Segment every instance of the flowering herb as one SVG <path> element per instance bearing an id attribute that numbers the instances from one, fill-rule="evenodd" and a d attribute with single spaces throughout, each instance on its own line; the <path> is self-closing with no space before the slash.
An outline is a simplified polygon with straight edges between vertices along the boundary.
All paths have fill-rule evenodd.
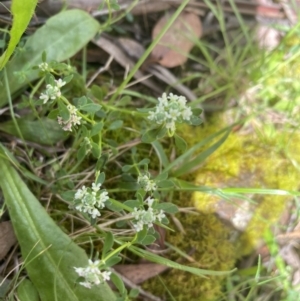
<path id="1" fill-rule="evenodd" d="M 83 186 L 82 188 L 77 190 L 74 197 L 75 207 L 75 209 L 81 212 L 88 213 L 94 219 L 97 217 L 101 216 L 99 209 L 103 209 L 105 206 L 105 202 L 109 199 L 107 191 L 103 190 L 100 190 L 101 184 L 99 183 L 97 184 L 93 183 L 91 188 Z"/>
<path id="2" fill-rule="evenodd" d="M 89 259 L 88 266 L 84 268 L 80 267 L 74 267 L 75 270 L 78 275 L 83 278 L 84 281 L 80 281 L 79 284 L 87 288 L 91 288 L 94 285 L 98 285 L 105 282 L 105 281 L 109 281 L 110 279 L 111 272 L 105 270 L 101 271 L 100 266 L 104 264 L 99 260 L 94 261 L 90 260 Z"/>

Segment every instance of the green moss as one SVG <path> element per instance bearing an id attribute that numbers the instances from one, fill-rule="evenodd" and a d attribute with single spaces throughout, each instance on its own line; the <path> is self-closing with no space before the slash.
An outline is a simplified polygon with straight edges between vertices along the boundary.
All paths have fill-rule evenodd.
<path id="1" fill-rule="evenodd" d="M 178 217 L 183 227 L 185 233 L 181 233 L 177 230 L 168 234 L 167 241 L 192 257 L 195 261 L 195 265 L 184 261 L 184 264 L 198 267 L 203 269 L 225 271 L 233 268 L 235 260 L 235 249 L 233 243 L 229 241 L 230 229 L 224 226 L 214 214 L 205 214 L 199 213 L 199 215 L 189 214 L 179 214 Z M 174 298 L 178 301 L 183 301 L 188 300 L 195 301 L 204 300 L 202 301 L 215 300 L 220 296 L 223 279 L 223 277 L 211 277 L 203 278 L 178 270 L 172 270 L 161 276 L 164 285 L 156 278 L 150 280 L 143 285 L 144 289 L 148 290 L 162 297 L 163 296 L 169 300 L 166 288 L 171 292 Z M 181 256 L 174 254 L 171 256 L 173 260 L 178 260 Z M 177 229 L 175 225 L 172 225 L 173 229 Z"/>
<path id="2" fill-rule="evenodd" d="M 299 185 L 298 181 L 300 174 L 297 165 L 300 160 L 300 135 L 295 133 L 279 132 L 274 136 L 267 137 L 259 136 L 255 133 L 244 135 L 235 132 L 230 135 L 225 143 L 213 154 L 209 157 L 203 166 L 196 174 L 196 182 L 200 185 L 204 185 L 217 188 L 228 187 L 238 187 L 270 189 L 297 190 Z M 251 196 L 257 203 L 253 216 L 244 232 L 240 238 L 240 255 L 249 254 L 257 244 L 261 241 L 263 233 L 273 224 L 277 222 L 286 207 L 287 203 L 291 198 L 289 196 L 271 195 L 265 195 L 261 196 Z M 197 209 L 202 212 L 211 212 L 215 210 L 215 205 L 220 198 L 198 192 L 193 195 L 193 202 Z"/>
<path id="3" fill-rule="evenodd" d="M 300 172 L 297 167 L 300 161 L 300 135 L 295 133 L 278 132 L 271 136 L 252 134 L 243 135 L 237 132 L 233 132 L 222 146 L 206 160 L 202 167 L 194 174 L 195 180 L 199 185 L 218 188 L 229 187 L 262 188 L 271 189 L 297 190 Z M 197 266 L 203 269 L 216 270 L 229 270 L 233 268 L 237 259 L 244 255 L 251 253 L 261 240 L 265 230 L 278 221 L 291 197 L 279 195 L 254 195 L 248 196 L 257 203 L 251 209 L 254 213 L 245 230 L 235 242 L 231 241 L 232 228 L 226 226 L 214 213 L 215 209 L 214 205 L 220 200 L 218 196 L 197 192 L 191 198 L 183 193 L 179 199 L 178 206 L 196 206 L 200 215 L 182 214 L 176 215 L 183 227 L 185 233 L 181 233 L 177 230 L 168 234 L 167 241 L 174 245 L 182 251 L 187 253 L 191 252 Z M 176 300 L 201 300 L 208 301 L 217 300 L 221 295 L 224 278 L 218 277 L 201 278 L 178 270 L 172 270 L 161 276 L 163 284 L 158 279 L 153 279 L 144 284 L 144 288 L 166 299 L 171 300 L 167 292 L 168 289 Z M 180 134 L 186 140 L 189 147 L 217 131 L 220 127 L 220 118 L 210 125 L 196 128 L 183 125 L 179 128 Z M 180 255 L 171 254 L 171 259 L 178 260 Z M 176 229 L 175 225 L 171 226 Z"/>

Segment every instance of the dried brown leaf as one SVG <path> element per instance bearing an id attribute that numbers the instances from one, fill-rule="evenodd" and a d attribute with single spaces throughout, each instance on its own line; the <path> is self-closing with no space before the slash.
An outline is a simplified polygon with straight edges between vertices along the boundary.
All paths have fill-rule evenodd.
<path id="1" fill-rule="evenodd" d="M 1 260 L 5 257 L 7 253 L 10 249 L 16 242 L 17 241 L 12 227 L 11 222 L 7 221 L 5 222 L 1 222 L 0 225 L 0 260 Z"/>
<path id="2" fill-rule="evenodd" d="M 166 266 L 154 263 L 144 263 L 142 264 L 136 264 L 118 265 L 114 266 L 114 269 L 125 277 L 129 279 L 132 283 L 137 284 L 142 283 L 147 280 L 152 278 L 167 270 L 169 268 Z"/>
<path id="3" fill-rule="evenodd" d="M 191 49 L 193 48 L 195 40 L 201 36 L 202 32 L 202 27 L 201 22 L 198 16 L 192 13 L 182 12 L 172 25 L 152 51 L 152 57 L 155 59 L 163 66 L 170 68 L 182 65 L 187 60 L 187 56 Z M 169 20 L 172 14 L 167 14 L 158 21 L 155 26 L 152 33 L 152 39 L 155 39 Z"/>

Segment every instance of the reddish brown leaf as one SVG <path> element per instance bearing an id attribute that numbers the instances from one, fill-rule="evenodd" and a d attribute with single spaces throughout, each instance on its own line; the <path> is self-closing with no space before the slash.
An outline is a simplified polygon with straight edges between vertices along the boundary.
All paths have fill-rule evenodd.
<path id="1" fill-rule="evenodd" d="M 170 68 L 175 67 L 183 64 L 187 60 L 187 56 L 190 51 L 194 45 L 195 40 L 201 36 L 202 32 L 202 27 L 201 22 L 198 16 L 192 13 L 182 12 L 172 25 L 166 33 L 155 47 L 152 52 L 152 57 L 158 61 L 161 65 Z M 170 14 L 167 14 L 158 21 L 155 26 L 152 33 L 152 39 L 155 39 L 165 25 L 169 20 L 171 16 Z"/>
<path id="2" fill-rule="evenodd" d="M 145 263 L 143 264 L 136 264 L 118 265 L 114 266 L 114 269 L 132 282 L 132 283 L 137 284 L 142 283 L 147 280 L 160 274 L 168 269 L 168 267 L 166 266 L 154 263 Z"/>

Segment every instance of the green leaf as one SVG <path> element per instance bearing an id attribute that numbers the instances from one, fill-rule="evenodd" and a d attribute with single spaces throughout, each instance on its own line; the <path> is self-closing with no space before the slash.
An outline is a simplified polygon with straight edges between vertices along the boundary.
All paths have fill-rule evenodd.
<path id="1" fill-rule="evenodd" d="M 134 298 L 136 298 L 139 294 L 139 289 L 131 289 L 129 293 L 129 297 Z"/>
<path id="2" fill-rule="evenodd" d="M 181 151 L 185 151 L 187 147 L 186 141 L 182 138 L 176 134 L 174 136 L 175 140 L 175 144 L 177 148 Z"/>
<path id="3" fill-rule="evenodd" d="M 169 161 L 164 149 L 159 141 L 155 141 L 151 143 L 157 155 L 161 165 L 164 167 L 167 167 L 169 165 Z"/>
<path id="4" fill-rule="evenodd" d="M 49 145 L 53 145 L 60 141 L 64 140 L 68 137 L 68 133 L 62 130 L 59 124 L 54 120 L 48 118 L 44 118 L 40 120 L 29 120 L 25 118 L 27 117 L 23 117 L 17 120 L 17 124 L 20 130 L 22 137 L 21 136 L 14 123 L 12 120 L 2 123 L 0 123 L 0 131 L 2 131 L 17 137 L 21 139 L 23 137 L 25 141 L 31 141 L 40 144 Z"/>
<path id="5" fill-rule="evenodd" d="M 0 71 L 5 66 L 20 40 L 28 25 L 33 15 L 36 6 L 38 1 L 36 0 L 13 0 L 12 3 L 11 10 L 13 17 L 13 22 L 12 27 L 10 31 L 10 40 L 7 48 L 3 55 L 0 58 Z"/>
<path id="6" fill-rule="evenodd" d="M 39 301 L 39 295 L 37 290 L 31 281 L 27 279 L 24 279 L 18 286 L 17 291 L 18 299 L 21 301 Z"/>
<path id="7" fill-rule="evenodd" d="M 152 235 L 148 235 L 144 237 L 144 238 L 140 243 L 143 245 L 149 245 L 155 242 L 156 241 L 156 237 L 155 237 Z"/>
<path id="8" fill-rule="evenodd" d="M 168 172 L 162 172 L 164 173 L 160 173 L 155 179 L 155 181 L 163 181 L 167 179 L 168 179 Z"/>
<path id="9" fill-rule="evenodd" d="M 92 150 L 91 148 L 92 155 L 93 153 L 94 158 L 98 159 L 99 158 L 101 154 L 101 150 L 99 145 L 93 142 L 91 142 Z"/>
<path id="10" fill-rule="evenodd" d="M 189 123 L 190 124 L 195 125 L 193 126 L 197 126 L 203 123 L 203 121 L 200 117 L 196 116 L 192 115 L 194 116 L 191 116 Z"/>
<path id="11" fill-rule="evenodd" d="M 102 301 L 110 301 L 115 300 L 115 295 L 106 283 L 100 286 L 95 286 L 90 289 L 87 289 L 80 285 L 75 285 L 78 276 L 73 267 L 85 267 L 88 263 L 88 258 L 83 249 L 79 247 L 57 226 L 17 173 L 3 155 L 0 158 L 1 171 L 0 176 L 0 184 L 15 232 L 17 238 L 21 249 L 22 256 L 24 260 L 24 265 L 31 280 L 37 289 L 42 301 L 56 300 L 57 301 L 93 301 L 97 300 Z"/>
<path id="12" fill-rule="evenodd" d="M 128 200 L 124 202 L 124 206 L 125 205 L 133 209 L 136 207 L 137 208 L 139 208 L 140 204 L 141 203 L 137 200 Z"/>
<path id="13" fill-rule="evenodd" d="M 113 122 L 109 125 L 108 130 L 115 130 L 121 128 L 123 125 L 123 120 L 117 120 Z"/>
<path id="14" fill-rule="evenodd" d="M 105 235 L 104 245 L 102 251 L 102 259 L 105 258 L 106 254 L 110 251 L 114 243 L 114 239 L 112 233 L 110 232 L 106 232 Z"/>
<path id="15" fill-rule="evenodd" d="M 164 203 L 160 203 L 156 205 L 155 206 L 154 208 L 158 210 L 162 210 L 167 213 L 173 214 L 178 212 L 178 207 L 175 205 L 171 203 L 166 202 Z"/>
<path id="16" fill-rule="evenodd" d="M 105 180 L 105 173 L 103 172 L 101 172 L 97 179 L 96 185 L 97 184 L 103 184 Z"/>
<path id="17" fill-rule="evenodd" d="M 76 156 L 78 161 L 80 162 L 85 158 L 86 154 L 86 145 L 82 145 L 77 152 Z"/>
<path id="18" fill-rule="evenodd" d="M 121 261 L 123 259 L 119 256 L 116 256 L 116 255 L 112 257 L 107 260 L 106 259 L 105 265 L 106 267 L 110 267 L 115 265 Z"/>
<path id="19" fill-rule="evenodd" d="M 159 181 L 157 184 L 158 187 L 163 188 L 169 188 L 174 187 L 174 185 L 173 181 L 169 180 L 162 180 L 164 181 Z"/>
<path id="20" fill-rule="evenodd" d="M 91 114 L 93 114 L 100 110 L 102 106 L 98 104 L 93 103 L 90 103 L 80 106 L 80 110 L 87 112 Z"/>
<path id="21" fill-rule="evenodd" d="M 124 165 L 122 168 L 122 172 L 127 172 L 134 166 L 130 165 Z"/>
<path id="22" fill-rule="evenodd" d="M 123 295 L 126 291 L 124 284 L 122 280 L 117 274 L 113 273 L 112 272 L 110 279 L 111 277 L 111 280 L 118 290 L 121 295 Z"/>
<path id="23" fill-rule="evenodd" d="M 16 55 L 7 65 L 7 69 L 8 81 L 10 85 L 10 89 L 9 93 L 11 94 L 19 90 L 29 82 L 39 78 L 39 70 L 32 70 L 32 67 L 41 63 L 43 52 L 46 52 L 48 61 L 56 61 L 61 62 L 71 57 L 87 44 L 95 35 L 98 31 L 100 27 L 99 23 L 86 12 L 79 10 L 66 10 L 48 19 L 45 25 L 40 28 L 32 35 L 28 38 L 23 50 Z M 8 102 L 6 88 L 0 89 L 0 108 Z M 26 72 L 26 82 L 20 82 L 20 77 L 15 73 Z M 20 4 L 25 2 L 19 0 Z"/>
<path id="24" fill-rule="evenodd" d="M 200 108 L 192 108 L 192 111 L 193 115 L 198 116 L 204 111 Z"/>
<path id="25" fill-rule="evenodd" d="M 99 122 L 99 123 L 94 124 L 91 131 L 91 137 L 99 133 L 103 128 L 103 122 Z"/>

